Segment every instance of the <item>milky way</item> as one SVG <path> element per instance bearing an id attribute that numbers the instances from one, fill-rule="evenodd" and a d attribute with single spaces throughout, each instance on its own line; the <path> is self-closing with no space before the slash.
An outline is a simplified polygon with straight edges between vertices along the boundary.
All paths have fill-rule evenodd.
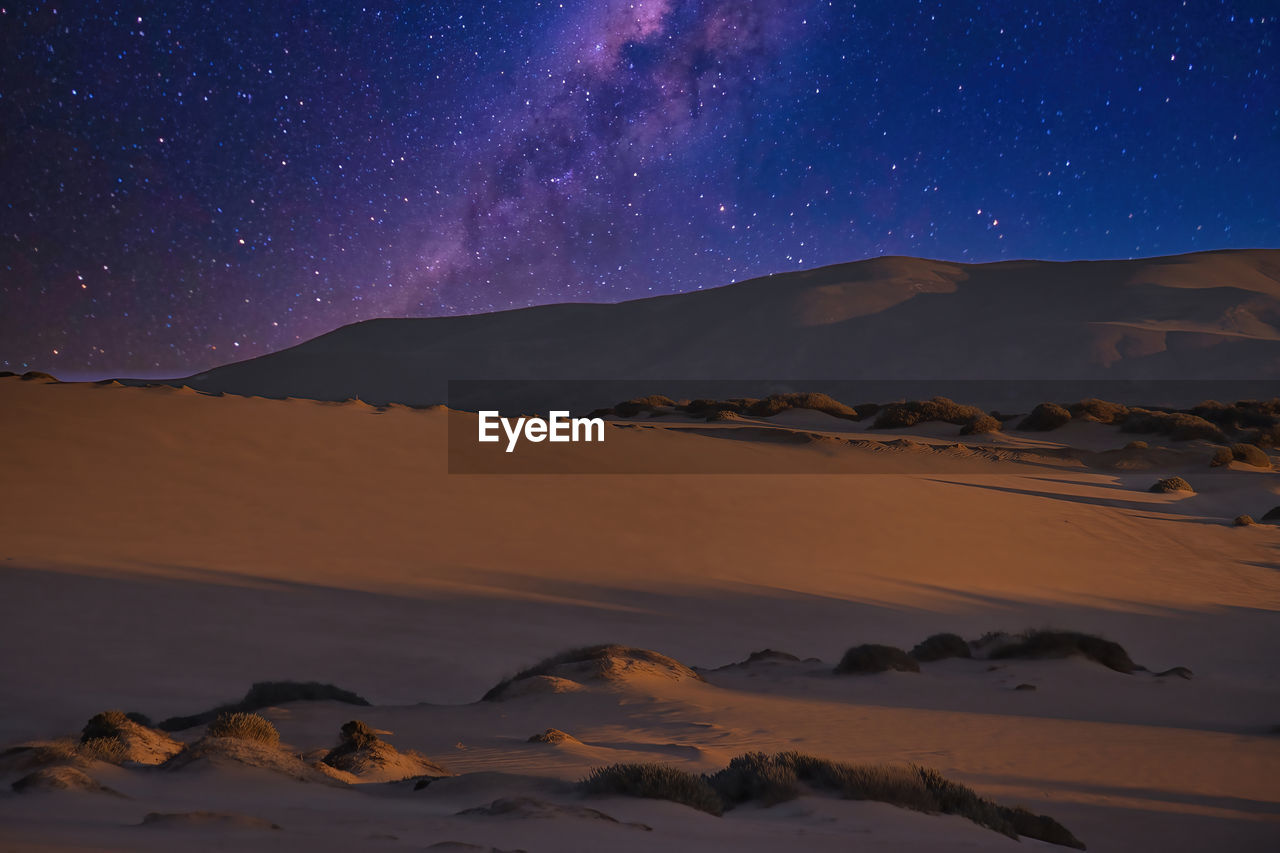
<path id="1" fill-rule="evenodd" d="M 1280 105 L 1276 38 L 1280 20 L 1271 3 L 877 2 L 619 0 L 428 4 L 176 3 L 32 3 L 1 9 L 0 115 L 5 195 L 0 228 L 0 367 L 46 369 L 64 376 L 177 375 L 291 345 L 343 324 L 372 317 L 459 314 L 562 301 L 610 301 L 721 285 L 742 278 L 889 253 L 956 259 L 1131 257 L 1225 247 L 1276 246 L 1280 232 Z"/>

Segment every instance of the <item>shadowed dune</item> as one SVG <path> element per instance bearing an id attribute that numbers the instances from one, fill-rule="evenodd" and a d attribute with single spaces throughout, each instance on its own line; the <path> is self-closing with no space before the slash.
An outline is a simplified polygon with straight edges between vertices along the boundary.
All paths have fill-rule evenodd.
<path id="1" fill-rule="evenodd" d="M 1257 379 L 1280 377 L 1280 251 L 1238 250 L 1134 260 L 1059 263 L 1019 261 L 972 265 L 904 257 L 885 257 L 750 280 L 720 288 L 609 305 L 562 304 L 466 317 L 370 320 L 348 326 L 278 353 L 210 370 L 180 381 L 196 389 L 245 395 L 420 404 L 443 403 L 449 378 L 625 379 L 807 377 L 842 379 L 1030 378 L 1035 379 L 1182 379 L 1239 377 L 1244 364 Z"/>

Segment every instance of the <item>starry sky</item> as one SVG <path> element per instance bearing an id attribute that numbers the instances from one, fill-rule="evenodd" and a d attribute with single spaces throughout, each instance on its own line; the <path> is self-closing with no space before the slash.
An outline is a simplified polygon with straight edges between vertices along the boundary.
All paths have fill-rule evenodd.
<path id="1" fill-rule="evenodd" d="M 566 301 L 613 301 L 717 286 L 749 277 L 892 253 L 968 261 L 1151 256 L 1204 249 L 1280 245 L 1280 9 L 1273 0 L 1147 0 L 1143 2 L 960 0 L 522 0 L 415 3 L 29 1 L 0 8 L 0 170 L 0 369 L 45 369 L 67 378 L 180 375 L 289 346 L 349 322 L 381 316 L 439 316 Z"/>

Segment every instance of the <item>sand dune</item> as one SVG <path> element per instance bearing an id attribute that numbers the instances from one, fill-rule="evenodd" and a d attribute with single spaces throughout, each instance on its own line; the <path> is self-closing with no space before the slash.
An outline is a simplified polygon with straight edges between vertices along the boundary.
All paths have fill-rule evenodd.
<path id="1" fill-rule="evenodd" d="M 1247 249 L 1138 260 L 1060 263 L 1020 261 L 973 265 L 900 257 L 887 257 L 752 280 L 710 290 L 609 305 L 563 304 L 484 315 L 433 319 L 385 319 L 356 323 L 278 353 L 208 371 L 182 381 L 198 389 L 236 394 L 421 405 L 445 402 L 447 380 L 480 379 L 872 379 L 876 380 L 1055 379 L 1272 379 L 1280 377 L 1280 251 Z"/>
<path id="2" fill-rule="evenodd" d="M 1241 512 L 1260 518 L 1280 500 L 1275 473 L 1236 462 L 1210 469 L 1211 445 L 1148 435 L 1141 468 L 1043 465 L 1032 454 L 1115 452 L 1131 438 L 1102 423 L 1073 423 L 1052 432 L 967 436 L 963 443 L 1010 452 L 974 455 L 966 472 L 939 473 L 926 446 L 957 444 L 955 424 L 926 425 L 889 436 L 823 413 L 786 412 L 772 428 L 837 436 L 834 443 L 702 438 L 660 425 L 616 429 L 637 458 L 720 458 L 727 470 L 796 471 L 801 459 L 848 475 L 449 475 L 446 429 L 467 414 L 0 379 L 0 409 L 12 447 L 0 500 L 0 682 L 0 746 L 60 737 L 70 742 L 0 756 L 0 782 L 8 786 L 44 769 L 24 795 L 0 799 L 6 847 L 169 849 L 232 841 L 240 849 L 460 845 L 509 850 L 1027 849 L 1027 845 L 957 815 L 933 815 L 813 790 L 774 806 L 743 805 L 717 817 L 665 800 L 586 796 L 573 785 L 598 766 L 653 762 L 713 774 L 741 754 L 796 751 L 856 765 L 926 765 L 997 803 L 1051 816 L 1094 850 L 1270 850 L 1280 826 L 1280 741 L 1278 525 L 1231 526 Z M 159 720 L 211 708 L 248 708 L 247 684 L 314 681 L 346 689 L 274 694 L 257 710 L 280 734 L 276 745 L 205 736 L 207 721 L 168 734 L 184 749 L 161 767 L 80 756 L 74 744 L 89 717 L 114 707 Z M 846 650 L 869 643 L 911 651 L 926 637 L 1047 627 L 1102 636 L 1150 671 L 1123 672 L 1082 657 L 990 655 L 919 661 L 919 672 L 833 673 Z M 354 719 L 380 740 L 346 769 L 316 769 Z M 480 701 L 496 685 L 538 679 L 561 685 Z M 1149 493 L 1158 477 L 1185 476 L 1195 493 Z M 611 650 L 537 666 L 551 655 L 603 643 Z M 529 740 L 549 728 L 572 735 L 556 745 Z M 861 440 L 912 444 L 878 451 Z M 1152 674 L 1186 666 L 1192 678 Z M 147 814 L 230 816 L 152 819 Z"/>

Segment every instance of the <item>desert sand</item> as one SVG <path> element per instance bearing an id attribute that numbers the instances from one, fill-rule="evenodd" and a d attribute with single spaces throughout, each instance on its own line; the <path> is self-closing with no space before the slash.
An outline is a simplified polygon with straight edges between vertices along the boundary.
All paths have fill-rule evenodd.
<path id="1" fill-rule="evenodd" d="M 949 424 L 886 432 L 812 412 L 789 412 L 749 428 L 814 433 L 832 441 L 723 440 L 654 421 L 643 428 L 610 423 L 610 453 L 717 462 L 750 475 L 448 474 L 447 430 L 473 428 L 474 415 L 444 409 L 219 396 L 183 389 L 52 383 L 0 378 L 0 418 L 7 447 L 0 510 L 0 747 L 73 739 L 99 711 L 140 712 L 155 722 L 236 702 L 255 681 L 315 681 L 340 686 L 369 702 L 287 701 L 257 710 L 279 730 L 280 745 L 207 737 L 205 724 L 166 733 L 130 728 L 127 757 L 103 760 L 74 745 L 3 753 L 0 849 L 109 849 L 774 850 L 1040 850 L 965 819 L 812 792 L 770 807 L 748 802 L 717 816 L 666 800 L 584 795 L 572 784 L 606 764 L 653 761 L 704 774 L 747 752 L 797 751 L 843 762 L 927 765 L 998 803 L 1052 816 L 1092 850 L 1274 850 L 1280 821 L 1280 525 L 1232 526 L 1280 504 L 1276 473 L 1237 462 L 1210 470 L 1211 444 L 1146 437 L 1152 447 L 1133 464 L 1100 467 L 1090 454 L 1118 450 L 1133 438 L 1097 423 L 958 439 Z M 1151 671 L 1119 672 L 1087 659 L 949 659 L 920 663 L 918 672 L 834 675 L 844 651 L 865 642 L 909 648 L 939 631 L 965 636 L 1048 627 L 1102 635 Z M 565 667 L 481 701 L 501 681 L 557 651 L 599 642 L 653 650 L 684 665 L 668 668 L 617 655 L 601 669 Z M 364 722 L 378 746 L 332 766 L 323 762 L 349 720 Z M 932 444 L 966 446 L 962 466 L 940 466 Z M 1157 477 L 1184 476 L 1196 492 L 1148 492 Z M 794 655 L 729 667 L 766 648 Z M 553 744 L 528 739 L 552 727 L 571 736 Z"/>

